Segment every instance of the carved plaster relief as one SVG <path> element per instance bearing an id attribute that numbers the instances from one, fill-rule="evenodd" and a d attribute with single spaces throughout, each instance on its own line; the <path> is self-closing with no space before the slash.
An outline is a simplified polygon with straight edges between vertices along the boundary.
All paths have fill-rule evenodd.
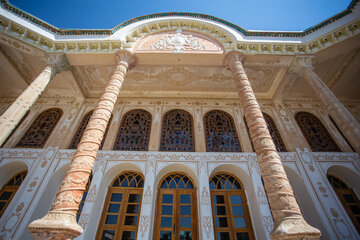
<path id="1" fill-rule="evenodd" d="M 150 35 L 141 40 L 134 48 L 134 52 L 161 52 L 184 53 L 213 53 L 220 54 L 225 53 L 221 46 L 221 44 L 207 36 L 194 32 L 178 29 L 175 31 L 171 31 L 163 32 L 156 34 Z"/>

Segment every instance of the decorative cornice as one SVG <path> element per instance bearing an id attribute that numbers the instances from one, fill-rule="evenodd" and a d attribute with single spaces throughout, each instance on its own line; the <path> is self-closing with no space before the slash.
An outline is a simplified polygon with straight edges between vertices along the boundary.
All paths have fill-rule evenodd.
<path id="1" fill-rule="evenodd" d="M 36 24 L 58 35 L 110 35 L 129 24 L 148 19 L 175 16 L 191 17 L 200 19 L 165 19 L 139 26 L 139 27 L 125 36 L 122 36 L 123 40 L 106 40 L 102 39 L 90 40 L 53 40 L 46 37 L 35 31 L 25 27 L 16 22 L 6 18 L 5 16 L 0 16 L 0 32 L 17 39 L 11 41 L 11 45 L 15 47 L 23 42 L 31 45 L 46 52 L 71 54 L 72 53 L 114 53 L 122 49 L 131 50 L 138 40 L 148 35 L 171 30 L 182 29 L 196 32 L 207 35 L 219 41 L 223 46 L 227 52 L 234 50 L 238 50 L 246 54 L 261 54 L 290 55 L 313 54 L 337 43 L 360 33 L 360 19 L 347 23 L 336 29 L 308 42 L 300 41 L 297 43 L 280 41 L 276 42 L 261 42 L 254 40 L 245 40 L 237 41 L 234 36 L 221 27 L 210 22 L 202 22 L 201 19 L 205 19 L 232 25 L 234 25 L 225 21 L 208 15 L 185 13 L 173 13 L 153 14 L 140 17 L 127 21 L 110 30 L 68 30 L 58 29 L 14 7 L 6 0 L 0 0 L 0 3 L 6 8 Z M 351 12 L 359 0 L 353 0 L 347 10 L 303 32 L 299 32 L 297 35 L 293 32 L 288 34 L 295 34 L 290 36 L 284 36 L 285 32 L 279 33 L 280 35 L 273 34 L 267 35 L 271 32 L 264 32 L 264 37 L 297 37 L 302 41 L 301 37 L 320 28 L 320 25 L 324 26 L 338 19 L 347 12 Z M 233 27 L 247 36 L 262 36 L 260 31 L 253 34 L 235 25 Z M 6 39 L 0 35 L 0 41 L 8 43 L 10 40 Z"/>
<path id="2" fill-rule="evenodd" d="M 237 25 L 222 19 L 209 15 L 197 13 L 177 12 L 172 12 L 158 13 L 141 16 L 128 20 L 118 25 L 112 29 L 92 29 L 88 30 L 72 29 L 60 29 L 18 8 L 13 5 L 7 0 L 0 0 L 0 2 L 4 8 L 34 23 L 39 26 L 59 35 L 110 35 L 114 33 L 120 29 L 129 25 L 133 23 L 139 22 L 145 20 L 163 17 L 189 17 L 202 19 L 209 20 L 219 23 L 223 24 L 247 36 L 266 37 L 302 37 L 307 35 L 351 13 L 359 1 L 360 0 L 353 0 L 345 10 L 326 20 L 301 32 L 291 32 L 269 31 L 248 31 L 242 28 Z"/>

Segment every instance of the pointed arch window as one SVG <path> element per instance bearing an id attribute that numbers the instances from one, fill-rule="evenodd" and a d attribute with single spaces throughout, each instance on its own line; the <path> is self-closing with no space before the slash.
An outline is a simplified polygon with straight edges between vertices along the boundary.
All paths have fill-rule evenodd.
<path id="1" fill-rule="evenodd" d="M 212 204 L 214 227 L 215 236 L 216 240 L 239 239 L 246 240 L 255 239 L 253 233 L 249 210 L 248 211 L 247 201 L 244 189 L 240 181 L 233 175 L 226 173 L 218 173 L 210 178 L 210 189 Z"/>
<path id="2" fill-rule="evenodd" d="M 207 146 L 207 152 L 240 152 L 241 150 L 234 122 L 230 115 L 223 111 L 218 110 L 214 110 L 205 114 L 204 119 L 205 130 Z"/>
<path id="3" fill-rule="evenodd" d="M 88 112 L 83 118 L 73 138 L 69 147 L 69 149 L 77 149 L 78 144 L 80 143 L 81 137 L 82 137 L 93 113 L 93 109 L 92 111 Z M 111 116 L 106 129 L 99 149 L 101 150 L 103 147 L 104 142 L 107 135 L 108 130 L 112 120 L 112 114 Z"/>
<path id="4" fill-rule="evenodd" d="M 114 150 L 120 150 L 141 151 L 147 151 L 148 147 L 149 138 L 151 125 L 151 114 L 147 111 L 141 109 L 137 109 L 129 112 L 125 114 L 121 122 L 120 127 L 117 138 L 114 145 Z"/>
<path id="5" fill-rule="evenodd" d="M 26 132 L 17 144 L 16 147 L 42 148 L 46 143 L 52 132 L 55 128 L 61 117 L 63 113 L 61 109 L 57 108 L 52 108 L 54 109 L 49 109 L 39 114 L 39 115 L 33 122 Z"/>
<path id="6" fill-rule="evenodd" d="M 348 185 L 339 178 L 335 176 L 331 175 L 327 175 L 327 177 L 334 190 L 343 206 L 356 228 L 359 233 L 360 233 L 360 201 L 356 194 L 354 193 L 352 189 L 348 187 Z"/>
<path id="7" fill-rule="evenodd" d="M 144 179 L 142 175 L 133 171 L 127 171 L 116 177 L 109 188 L 105 203 L 103 209 L 101 220 L 98 228 L 97 239 L 136 239 L 136 236 L 139 223 L 139 216 L 141 204 L 144 183 Z"/>
<path id="8" fill-rule="evenodd" d="M 285 145 L 282 139 L 279 131 L 274 121 L 268 114 L 264 113 L 263 114 L 265 120 L 271 136 L 275 145 L 277 151 L 280 152 L 287 152 L 286 146 Z"/>
<path id="9" fill-rule="evenodd" d="M 27 171 L 24 171 L 19 173 L 14 176 L 4 185 L 0 191 L 0 218 L 4 212 L 9 204 L 16 193 L 21 184 L 25 178 L 27 174 Z"/>
<path id="10" fill-rule="evenodd" d="M 311 114 L 306 112 L 298 112 L 295 116 L 296 121 L 309 145 L 314 152 L 342 152 L 338 146 L 329 133 L 325 127 L 318 118 Z"/>
<path id="11" fill-rule="evenodd" d="M 170 239 L 191 239 L 196 240 L 198 236 L 197 229 L 198 229 L 196 190 L 192 180 L 186 175 L 182 173 L 170 173 L 169 175 L 165 176 L 159 184 L 156 211 L 154 233 L 153 239 L 167 240 Z"/>
<path id="12" fill-rule="evenodd" d="M 186 111 L 182 110 L 174 109 L 176 110 L 171 110 L 166 113 L 163 118 L 162 132 L 161 137 L 161 144 L 160 151 L 186 151 L 190 152 L 194 151 L 193 125 L 193 120 L 191 114 Z"/>

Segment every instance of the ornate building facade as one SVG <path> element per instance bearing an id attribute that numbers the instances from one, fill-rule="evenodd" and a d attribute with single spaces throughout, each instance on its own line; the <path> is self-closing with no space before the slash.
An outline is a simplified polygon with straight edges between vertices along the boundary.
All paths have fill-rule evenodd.
<path id="1" fill-rule="evenodd" d="M 248 31 L 224 20 L 207 15 L 186 13 L 168 13 L 148 15 L 129 20 L 110 30 L 65 30 L 56 28 L 2 0 L 0 11 L 0 216 L 0 239 L 272 239 L 360 239 L 360 125 L 360 4 L 354 0 L 345 11 L 303 32 L 270 32 Z"/>

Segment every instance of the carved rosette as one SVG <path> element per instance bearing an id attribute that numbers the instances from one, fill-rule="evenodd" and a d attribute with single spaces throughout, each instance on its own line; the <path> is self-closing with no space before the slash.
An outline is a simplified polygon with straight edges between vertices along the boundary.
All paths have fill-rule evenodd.
<path id="1" fill-rule="evenodd" d="M 103 93 L 84 132 L 77 149 L 71 162 L 70 168 L 66 174 L 50 211 L 41 219 L 34 221 L 28 226 L 29 230 L 33 235 L 35 239 L 42 239 L 40 233 L 49 232 L 52 237 L 47 239 L 60 239 L 61 234 L 70 233 L 66 239 L 72 239 L 81 234 L 82 228 L 76 222 L 76 214 L 92 168 L 106 128 L 124 80 L 127 70 L 136 63 L 135 58 L 129 51 L 120 51 L 116 53 L 117 65 L 114 72 Z M 63 221 L 70 224 L 65 224 L 61 227 Z"/>
<path id="2" fill-rule="evenodd" d="M 309 84 L 327 109 L 330 114 L 345 135 L 352 144 L 356 151 L 360 154 L 360 125 L 356 119 L 351 113 L 339 100 L 334 94 L 314 71 L 313 62 L 314 64 L 314 56 L 298 56 L 291 69 L 294 72 L 300 75 L 304 76 L 305 81 Z"/>
<path id="3" fill-rule="evenodd" d="M 271 210 L 273 215 L 275 227 L 271 234 L 272 239 L 294 239 L 300 236 L 307 239 L 319 239 L 320 235 L 320 231 L 307 224 L 304 220 L 285 172 L 279 156 L 277 152 L 256 98 L 243 67 L 242 63 L 244 56 L 241 52 L 233 51 L 228 53 L 224 60 L 224 65 L 231 70 L 234 76 L 236 85 L 242 106 L 249 129 L 251 137 L 257 156 L 261 173 L 263 179 Z"/>

